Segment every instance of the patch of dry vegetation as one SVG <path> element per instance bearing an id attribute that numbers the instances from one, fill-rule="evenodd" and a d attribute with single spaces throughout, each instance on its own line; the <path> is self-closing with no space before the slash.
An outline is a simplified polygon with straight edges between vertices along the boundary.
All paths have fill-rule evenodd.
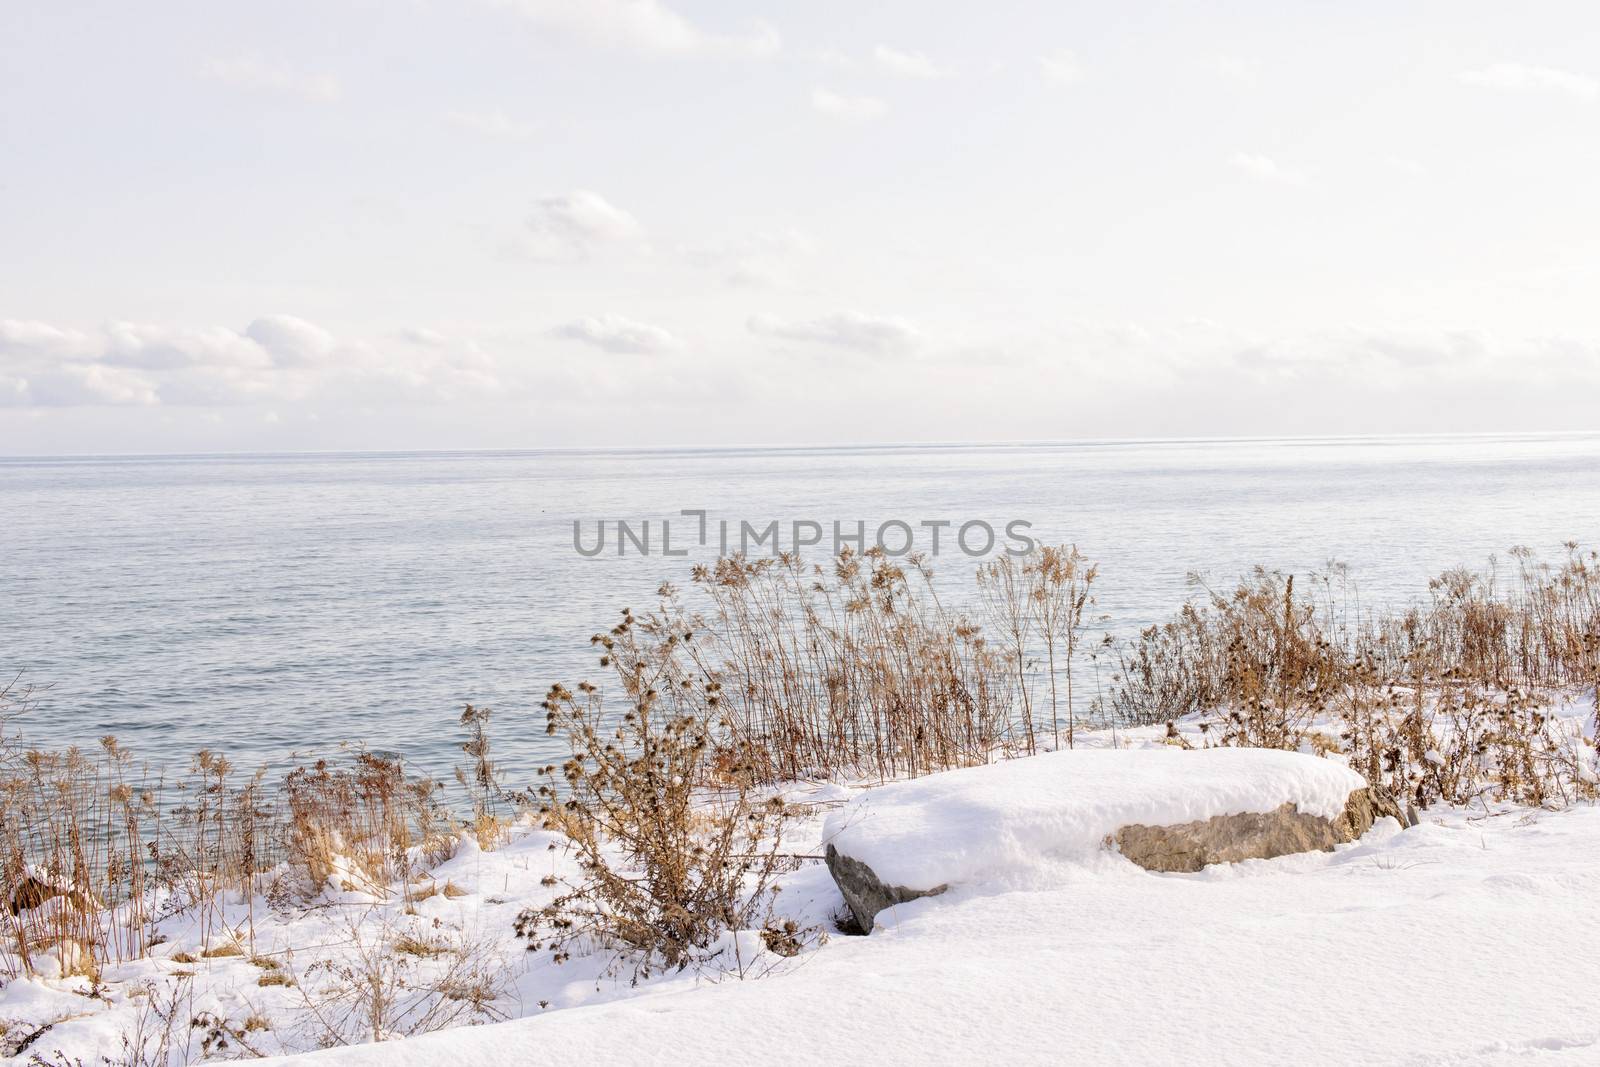
<path id="1" fill-rule="evenodd" d="M 263 772 L 242 777 L 226 759 L 208 750 L 197 753 L 186 772 L 173 778 L 139 767 L 114 738 L 107 737 L 96 752 L 48 752 L 0 742 L 0 975 L 35 974 L 45 963 L 53 974 L 98 976 L 104 966 L 148 956 L 160 921 L 177 914 L 191 915 L 201 935 L 200 959 L 253 954 L 257 900 L 287 904 L 311 899 L 326 889 L 358 889 L 383 898 L 426 865 L 448 855 L 455 837 L 449 817 L 436 801 L 437 783 L 407 777 L 396 762 L 360 753 L 349 770 L 321 764 L 295 770 L 278 783 L 267 783 Z M 242 898 L 250 909 L 242 928 L 224 921 L 225 904 Z M 14 689 L 0 702 L 0 712 L 21 713 L 26 705 Z"/>
<path id="2" fill-rule="evenodd" d="M 725 935 L 774 925 L 770 913 L 774 877 L 787 867 L 780 849 L 784 805 L 780 797 L 757 798 L 748 748 L 704 711 L 717 706 L 717 683 L 692 673 L 693 657 L 679 654 L 696 639 L 692 624 L 667 613 L 643 621 L 625 610 L 619 624 L 596 640 L 627 704 L 620 718 L 605 713 L 598 687 L 584 682 L 575 694 L 559 684 L 545 698 L 547 731 L 566 737 L 570 758 L 544 769 L 545 782 L 534 791 L 545 826 L 564 835 L 576 856 L 582 879 L 559 884 L 561 891 L 546 907 L 522 911 L 515 926 L 533 949 L 547 948 L 560 963 L 577 951 L 616 950 L 616 964 L 632 963 L 637 981 L 658 969 L 680 970 L 726 950 Z"/>
<path id="3" fill-rule="evenodd" d="M 1556 566 L 1541 564 L 1523 549 L 1512 552 L 1516 572 L 1507 580 L 1493 563 L 1486 573 L 1453 570 L 1431 581 L 1429 601 L 1392 614 L 1363 610 L 1342 568 L 1332 568 L 1297 588 L 1294 577 L 1259 569 L 1230 592 L 1208 591 L 1204 602 L 1185 606 L 1176 618 L 1112 649 L 1120 665 L 1097 709 L 1108 719 L 1131 726 L 1199 716 L 1210 743 L 1340 752 L 1373 783 L 1420 808 L 1438 802 L 1461 804 L 1482 798 L 1539 806 L 1595 798 L 1594 741 L 1579 722 L 1552 714 L 1564 699 L 1600 685 L 1600 558 L 1570 545 L 1567 558 Z"/>
<path id="4" fill-rule="evenodd" d="M 978 573 L 990 633 L 981 621 L 940 601 L 927 560 L 917 554 L 899 560 L 878 549 L 842 553 L 825 565 L 808 564 L 792 554 L 754 560 L 731 558 L 693 569 L 692 580 L 704 609 L 691 611 L 679 589 L 664 584 L 655 611 L 634 620 L 643 631 L 671 636 L 672 675 L 692 683 L 673 695 L 680 712 L 716 728 L 722 765 L 748 765 L 758 781 L 775 782 L 811 777 L 905 777 L 984 762 L 997 751 L 1034 752 L 1046 727 L 1052 740 L 1073 740 L 1073 673 L 1097 569 L 1074 548 L 1062 545 L 1023 559 L 1001 557 Z M 1048 721 L 1040 724 L 1033 693 L 1042 684 L 1049 689 Z M 608 652 L 612 635 L 597 635 L 596 641 Z"/>
<path id="5" fill-rule="evenodd" d="M 341 952 L 313 963 L 303 976 L 267 975 L 285 984 L 301 987 L 304 1010 L 315 1022 L 318 1043 L 323 1047 L 407 1037 L 465 1024 L 504 1020 L 507 1016 L 496 1004 L 510 976 L 488 941 L 467 939 L 451 944 L 425 944 L 384 918 L 370 915 L 349 918 Z"/>

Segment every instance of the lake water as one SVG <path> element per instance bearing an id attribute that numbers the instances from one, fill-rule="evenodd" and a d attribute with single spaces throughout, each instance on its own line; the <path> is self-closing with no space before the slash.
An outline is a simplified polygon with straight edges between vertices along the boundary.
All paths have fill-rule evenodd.
<path id="1" fill-rule="evenodd" d="M 0 670 L 47 688 L 20 726 L 33 744 L 88 743 L 109 732 L 147 758 L 175 763 L 200 746 L 218 747 L 246 765 L 349 741 L 396 752 L 440 774 L 458 761 L 456 717 L 465 701 L 494 707 L 496 753 L 515 780 L 549 754 L 537 705 L 549 683 L 597 674 L 586 640 L 623 606 L 646 605 L 660 579 L 686 580 L 691 562 L 715 558 L 718 522 L 791 522 L 857 523 L 949 521 L 944 546 L 962 522 L 1026 520 L 1039 540 L 1072 541 L 1101 564 L 1099 608 L 1118 632 L 1166 618 L 1190 592 L 1184 577 L 1197 570 L 1225 583 L 1257 563 L 1301 574 L 1335 559 L 1351 565 L 1366 603 L 1422 596 L 1430 575 L 1522 544 L 1554 557 L 1566 540 L 1600 543 L 1600 435 L 1560 435 L 877 448 L 0 459 Z M 667 518 L 684 557 L 576 553 L 573 522 L 589 548 L 598 519 L 656 523 Z M 941 588 L 956 600 L 969 594 L 972 560 L 947 551 L 937 559 Z M 695 545 L 698 520 L 682 509 L 706 510 L 711 545 Z"/>

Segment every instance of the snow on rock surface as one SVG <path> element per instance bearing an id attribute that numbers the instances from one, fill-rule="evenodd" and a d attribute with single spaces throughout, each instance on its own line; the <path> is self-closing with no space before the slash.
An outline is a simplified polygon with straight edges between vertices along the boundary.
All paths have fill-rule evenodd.
<path id="1" fill-rule="evenodd" d="M 1258 749 L 1219 748 L 1190 751 L 1161 747 L 1131 750 L 1083 749 L 1057 752 L 932 775 L 865 791 L 826 820 L 822 839 L 843 854 L 866 864 L 885 883 L 919 889 L 1023 876 L 1043 863 L 1086 858 L 1101 849 L 1105 837 L 1130 824 L 1164 826 L 1241 813 L 1269 813 L 1290 802 L 1302 813 L 1333 820 L 1343 812 L 1351 793 L 1367 785 L 1360 775 L 1336 761 L 1298 753 Z"/>

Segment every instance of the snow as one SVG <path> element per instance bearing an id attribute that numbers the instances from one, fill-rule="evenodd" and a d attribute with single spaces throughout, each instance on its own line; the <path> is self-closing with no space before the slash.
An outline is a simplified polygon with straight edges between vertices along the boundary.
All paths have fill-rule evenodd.
<path id="1" fill-rule="evenodd" d="M 304 1067 L 421 1067 L 449 1062 L 491 1067 L 552 1064 L 935 1064 L 1006 1063 L 1279 1065 L 1287 1062 L 1417 1067 L 1514 1064 L 1574 1067 L 1600 1062 L 1600 1024 L 1593 1015 L 1592 991 L 1600 981 L 1600 873 L 1589 858 L 1600 854 L 1600 810 L 1588 807 L 1558 813 L 1426 814 L 1421 826 L 1404 831 L 1386 819 L 1360 842 L 1337 849 L 1178 875 L 1150 874 L 1107 852 L 1093 855 L 1053 889 L 1006 892 L 954 891 L 897 908 L 884 929 L 864 938 L 841 937 L 762 980 L 709 983 L 376 1047 L 351 1047 L 305 1057 Z"/>
<path id="2" fill-rule="evenodd" d="M 768 952 L 752 932 L 725 936 L 709 964 L 633 984 L 631 971 L 607 975 L 604 953 L 556 964 L 510 936 L 515 913 L 550 899 L 546 877 L 577 874 L 558 837 L 532 829 L 487 852 L 466 839 L 431 878 L 452 891 L 389 898 L 345 889 L 298 910 L 253 903 L 256 956 L 277 959 L 296 986 L 259 986 L 264 970 L 248 956 L 177 961 L 202 947 L 190 918 L 168 919 L 154 958 L 107 969 L 98 988 L 82 978 L 17 980 L 0 989 L 0 1040 L 54 1022 L 26 1053 L 50 1062 L 120 1060 L 122 1034 L 172 988 L 185 989 L 182 1020 L 205 1013 L 237 1023 L 256 1015 L 271 1025 L 245 1035 L 254 1049 L 312 1067 L 407 1067 L 411 1065 L 726 1064 L 1151 1063 L 1457 1065 L 1600 1063 L 1600 1026 L 1591 1006 L 1600 973 L 1600 808 L 1429 810 L 1412 830 L 1383 819 L 1359 841 L 1337 849 L 1176 874 L 1147 873 L 1100 844 L 1103 836 L 1127 822 L 1172 823 L 1293 803 L 1303 811 L 1335 816 L 1361 779 L 1335 759 L 1255 750 L 1177 750 L 1153 730 L 1079 736 L 1080 749 L 864 789 L 835 782 L 788 790 L 799 817 L 785 845 L 814 856 L 832 839 L 906 885 L 934 876 L 951 890 L 880 912 L 870 937 L 831 936 L 789 960 Z M 489 1010 L 462 1019 L 482 1023 L 382 1043 L 313 1050 L 333 1040 L 308 1007 L 381 925 L 432 944 L 477 952 L 501 984 Z M 810 861 L 782 878 L 778 913 L 827 930 L 845 906 L 822 863 Z M 402 977 L 417 989 L 453 957 L 407 959 Z M 200 1033 L 182 1027 L 172 1064 L 197 1061 Z M 235 899 L 226 920 L 245 932 L 251 912 Z M 366 1040 L 356 1027 L 336 1040 Z"/>
<path id="3" fill-rule="evenodd" d="M 933 775 L 865 791 L 825 821 L 824 841 L 868 865 L 885 883 L 919 889 L 1022 876 L 1041 864 L 1082 858 L 1100 848 L 1105 837 L 1130 824 L 1169 825 L 1239 813 L 1267 813 L 1289 802 L 1302 812 L 1333 819 L 1343 812 L 1350 793 L 1366 784 L 1360 775 L 1336 761 L 1299 753 L 1254 749 L 1218 748 L 1189 751 L 1165 746 L 1141 749 L 1074 749 Z"/>

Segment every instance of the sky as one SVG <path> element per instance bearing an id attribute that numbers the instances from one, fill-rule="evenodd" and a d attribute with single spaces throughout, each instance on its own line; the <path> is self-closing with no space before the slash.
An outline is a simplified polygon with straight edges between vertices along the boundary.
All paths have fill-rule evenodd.
<path id="1" fill-rule="evenodd" d="M 271 2 L 0 2 L 0 454 L 1064 440 L 1074 438 L 1517 431 L 1600 428 L 1600 8 L 1589 2 L 929 3 L 822 0 L 277 0 Z"/>

